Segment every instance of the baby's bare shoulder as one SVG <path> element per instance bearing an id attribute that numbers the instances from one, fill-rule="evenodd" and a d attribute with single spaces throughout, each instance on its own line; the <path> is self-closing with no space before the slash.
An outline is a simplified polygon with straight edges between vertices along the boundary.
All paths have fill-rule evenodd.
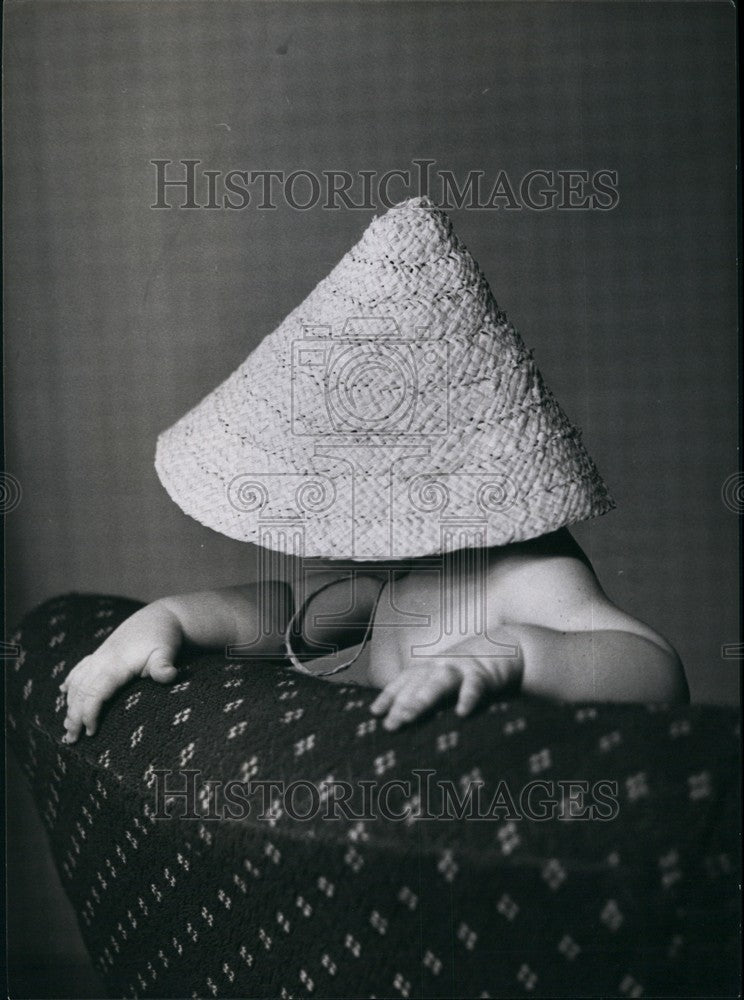
<path id="1" fill-rule="evenodd" d="M 650 640 L 668 651 L 673 652 L 666 640 L 648 625 L 615 605 L 604 591 L 588 558 L 567 530 L 562 530 L 528 542 L 507 546 L 497 552 L 489 571 L 489 598 L 494 604 L 503 623 L 533 625 L 565 632 L 610 630 L 630 632 Z"/>
<path id="2" fill-rule="evenodd" d="M 511 600 L 523 608 L 528 604 L 538 607 L 546 601 L 552 606 L 557 602 L 568 608 L 583 603 L 588 599 L 605 597 L 591 563 L 566 529 L 524 542 L 520 542 L 490 550 L 488 571 L 489 591 L 507 604 Z"/>

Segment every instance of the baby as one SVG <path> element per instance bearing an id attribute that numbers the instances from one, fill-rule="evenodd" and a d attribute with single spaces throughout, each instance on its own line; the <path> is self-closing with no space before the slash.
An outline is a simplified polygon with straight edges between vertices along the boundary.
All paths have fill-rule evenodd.
<path id="1" fill-rule="evenodd" d="M 391 609 L 429 619 L 426 625 L 389 621 L 373 625 L 367 663 L 358 658 L 350 672 L 334 676 L 382 689 L 370 708 L 390 731 L 413 720 L 448 699 L 456 699 L 456 713 L 466 716 L 487 698 L 518 692 L 570 700 L 687 702 L 688 692 L 682 665 L 671 645 L 652 629 L 615 606 L 604 593 L 586 557 L 566 529 L 539 538 L 488 550 L 479 580 L 462 565 L 445 574 L 408 564 L 407 571 L 377 571 L 362 563 L 351 583 L 347 572 L 320 568 L 310 575 L 311 595 L 299 640 L 307 652 L 325 644 L 343 649 L 355 641 L 371 616 L 381 588 L 395 591 Z M 248 643 L 252 654 L 283 654 L 290 607 L 285 582 L 266 582 L 164 598 L 139 610 L 115 630 L 94 653 L 77 664 L 60 687 L 67 695 L 66 742 L 74 742 L 83 730 L 94 735 L 102 706 L 120 687 L 141 676 L 168 684 L 178 675 L 174 662 L 184 641 L 212 650 Z M 486 594 L 487 628 L 478 633 L 442 637 L 442 610 L 470 582 Z M 275 620 L 256 643 L 259 616 L 265 621 L 266 609 L 276 609 Z M 412 657 L 412 650 L 423 647 L 427 653 Z M 333 625 L 313 624 L 333 617 Z"/>
<path id="2" fill-rule="evenodd" d="M 374 222 L 347 256 L 227 380 L 158 441 L 156 470 L 174 501 L 202 523 L 231 537 L 301 557 L 300 582 L 294 588 L 269 574 L 253 584 L 163 598 L 137 611 L 71 671 L 60 687 L 67 697 L 66 743 L 95 733 L 103 704 L 128 682 L 142 676 L 167 684 L 177 676 L 176 658 L 185 642 L 210 650 L 241 646 L 248 656 L 285 657 L 298 669 L 380 689 L 370 709 L 390 731 L 449 701 L 465 716 L 489 698 L 521 694 L 571 700 L 688 701 L 688 690 L 680 660 L 666 639 L 610 602 L 567 525 L 608 512 L 612 501 L 577 432 L 546 387 L 520 337 L 499 309 L 478 266 L 454 234 L 449 219 L 423 197 L 396 206 Z M 359 646 L 348 663 L 337 651 Z"/>

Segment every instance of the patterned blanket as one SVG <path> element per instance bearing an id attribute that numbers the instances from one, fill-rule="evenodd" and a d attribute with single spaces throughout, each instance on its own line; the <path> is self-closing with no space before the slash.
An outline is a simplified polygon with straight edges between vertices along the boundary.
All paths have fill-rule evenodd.
<path id="1" fill-rule="evenodd" d="M 500 702 L 463 721 L 445 708 L 409 729 L 389 734 L 369 715 L 373 691 L 300 675 L 281 663 L 251 663 L 218 655 L 185 655 L 178 682 L 168 689 L 143 680 L 122 691 L 107 710 L 97 735 L 70 747 L 61 743 L 64 705 L 57 688 L 64 674 L 141 604 L 116 597 L 68 595 L 47 602 L 27 616 L 13 639 L 19 654 L 6 670 L 9 734 L 30 781 L 66 891 L 76 911 L 87 947 L 112 996 L 298 998 L 737 996 L 739 981 L 739 713 L 722 708 L 627 705 L 565 705 L 520 699 Z"/>

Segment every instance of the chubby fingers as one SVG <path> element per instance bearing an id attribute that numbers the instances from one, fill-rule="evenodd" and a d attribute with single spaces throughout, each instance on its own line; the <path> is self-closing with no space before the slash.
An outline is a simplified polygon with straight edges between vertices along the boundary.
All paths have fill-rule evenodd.
<path id="1" fill-rule="evenodd" d="M 172 663 L 172 651 L 166 647 L 157 647 L 141 662 L 135 664 L 119 656 L 104 653 L 100 650 L 80 661 L 58 688 L 66 695 L 67 713 L 64 722 L 65 734 L 62 741 L 73 744 L 79 737 L 84 729 L 90 737 L 95 734 L 103 705 L 120 688 L 136 676 L 149 677 L 160 683 L 171 683 L 177 675 L 177 669 Z"/>
<path id="2" fill-rule="evenodd" d="M 77 711 L 70 711 L 69 709 L 63 724 L 65 729 L 65 733 L 61 740 L 65 743 L 75 743 L 79 736 L 82 728 L 82 721 L 81 717 Z"/>
<path id="3" fill-rule="evenodd" d="M 409 668 L 387 686 L 370 707 L 375 715 L 387 713 L 382 726 L 388 730 L 394 730 L 416 718 L 443 698 L 457 689 L 460 683 L 459 671 L 450 663 L 434 667 Z"/>
<path id="4" fill-rule="evenodd" d="M 60 687 L 67 699 L 67 712 L 63 724 L 66 731 L 62 741 L 66 743 L 75 743 L 84 730 L 90 736 L 94 735 L 103 703 L 119 686 L 115 670 L 90 657 L 86 657 L 74 668 Z"/>
<path id="5" fill-rule="evenodd" d="M 477 706 L 489 686 L 486 679 L 480 672 L 472 671 L 464 671 L 455 711 L 458 716 L 466 716 Z"/>
<path id="6" fill-rule="evenodd" d="M 75 743 L 82 731 L 83 723 L 81 707 L 82 701 L 77 695 L 77 686 L 85 669 L 87 657 L 76 665 L 59 686 L 59 690 L 65 694 L 67 702 L 67 709 L 65 718 L 63 722 L 65 733 L 61 740 L 65 743 Z"/>
<path id="7" fill-rule="evenodd" d="M 67 713 L 63 724 L 66 731 L 62 742 L 69 743 L 75 743 L 84 729 L 88 735 L 93 735 L 96 729 L 98 712 L 90 696 L 82 695 L 76 696 L 68 703 Z"/>
<path id="8" fill-rule="evenodd" d="M 376 715 L 381 715 L 387 712 L 395 700 L 397 693 L 403 686 L 405 682 L 405 675 L 402 671 L 398 676 L 391 681 L 387 685 L 370 705 L 370 711 Z"/>

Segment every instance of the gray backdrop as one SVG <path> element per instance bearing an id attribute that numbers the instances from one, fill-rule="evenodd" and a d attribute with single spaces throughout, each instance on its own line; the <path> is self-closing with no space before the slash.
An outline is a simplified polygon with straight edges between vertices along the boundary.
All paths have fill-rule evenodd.
<path id="1" fill-rule="evenodd" d="M 141 598 L 244 581 L 255 573 L 256 549 L 213 534 L 181 513 L 158 483 L 152 464 L 155 436 L 222 380 L 359 238 L 373 211 L 292 210 L 280 197 L 276 211 L 154 211 L 154 159 L 199 158 L 206 169 L 406 170 L 420 156 L 462 178 L 472 169 L 519 179 L 531 169 L 616 169 L 621 201 L 611 212 L 452 211 L 456 229 L 477 258 L 566 411 L 583 429 L 586 442 L 618 502 L 618 511 L 576 530 L 611 598 L 666 634 L 682 653 L 696 701 L 731 702 L 737 699 L 737 662 L 722 658 L 721 644 L 736 642 L 738 623 L 737 516 L 721 500 L 722 485 L 737 469 L 737 362 L 735 10 L 729 3 L 353 3 L 349 4 L 42 2 L 5 4 L 7 468 L 22 485 L 22 500 L 7 516 L 9 617 L 58 591 L 81 590 L 120 593 Z"/>

